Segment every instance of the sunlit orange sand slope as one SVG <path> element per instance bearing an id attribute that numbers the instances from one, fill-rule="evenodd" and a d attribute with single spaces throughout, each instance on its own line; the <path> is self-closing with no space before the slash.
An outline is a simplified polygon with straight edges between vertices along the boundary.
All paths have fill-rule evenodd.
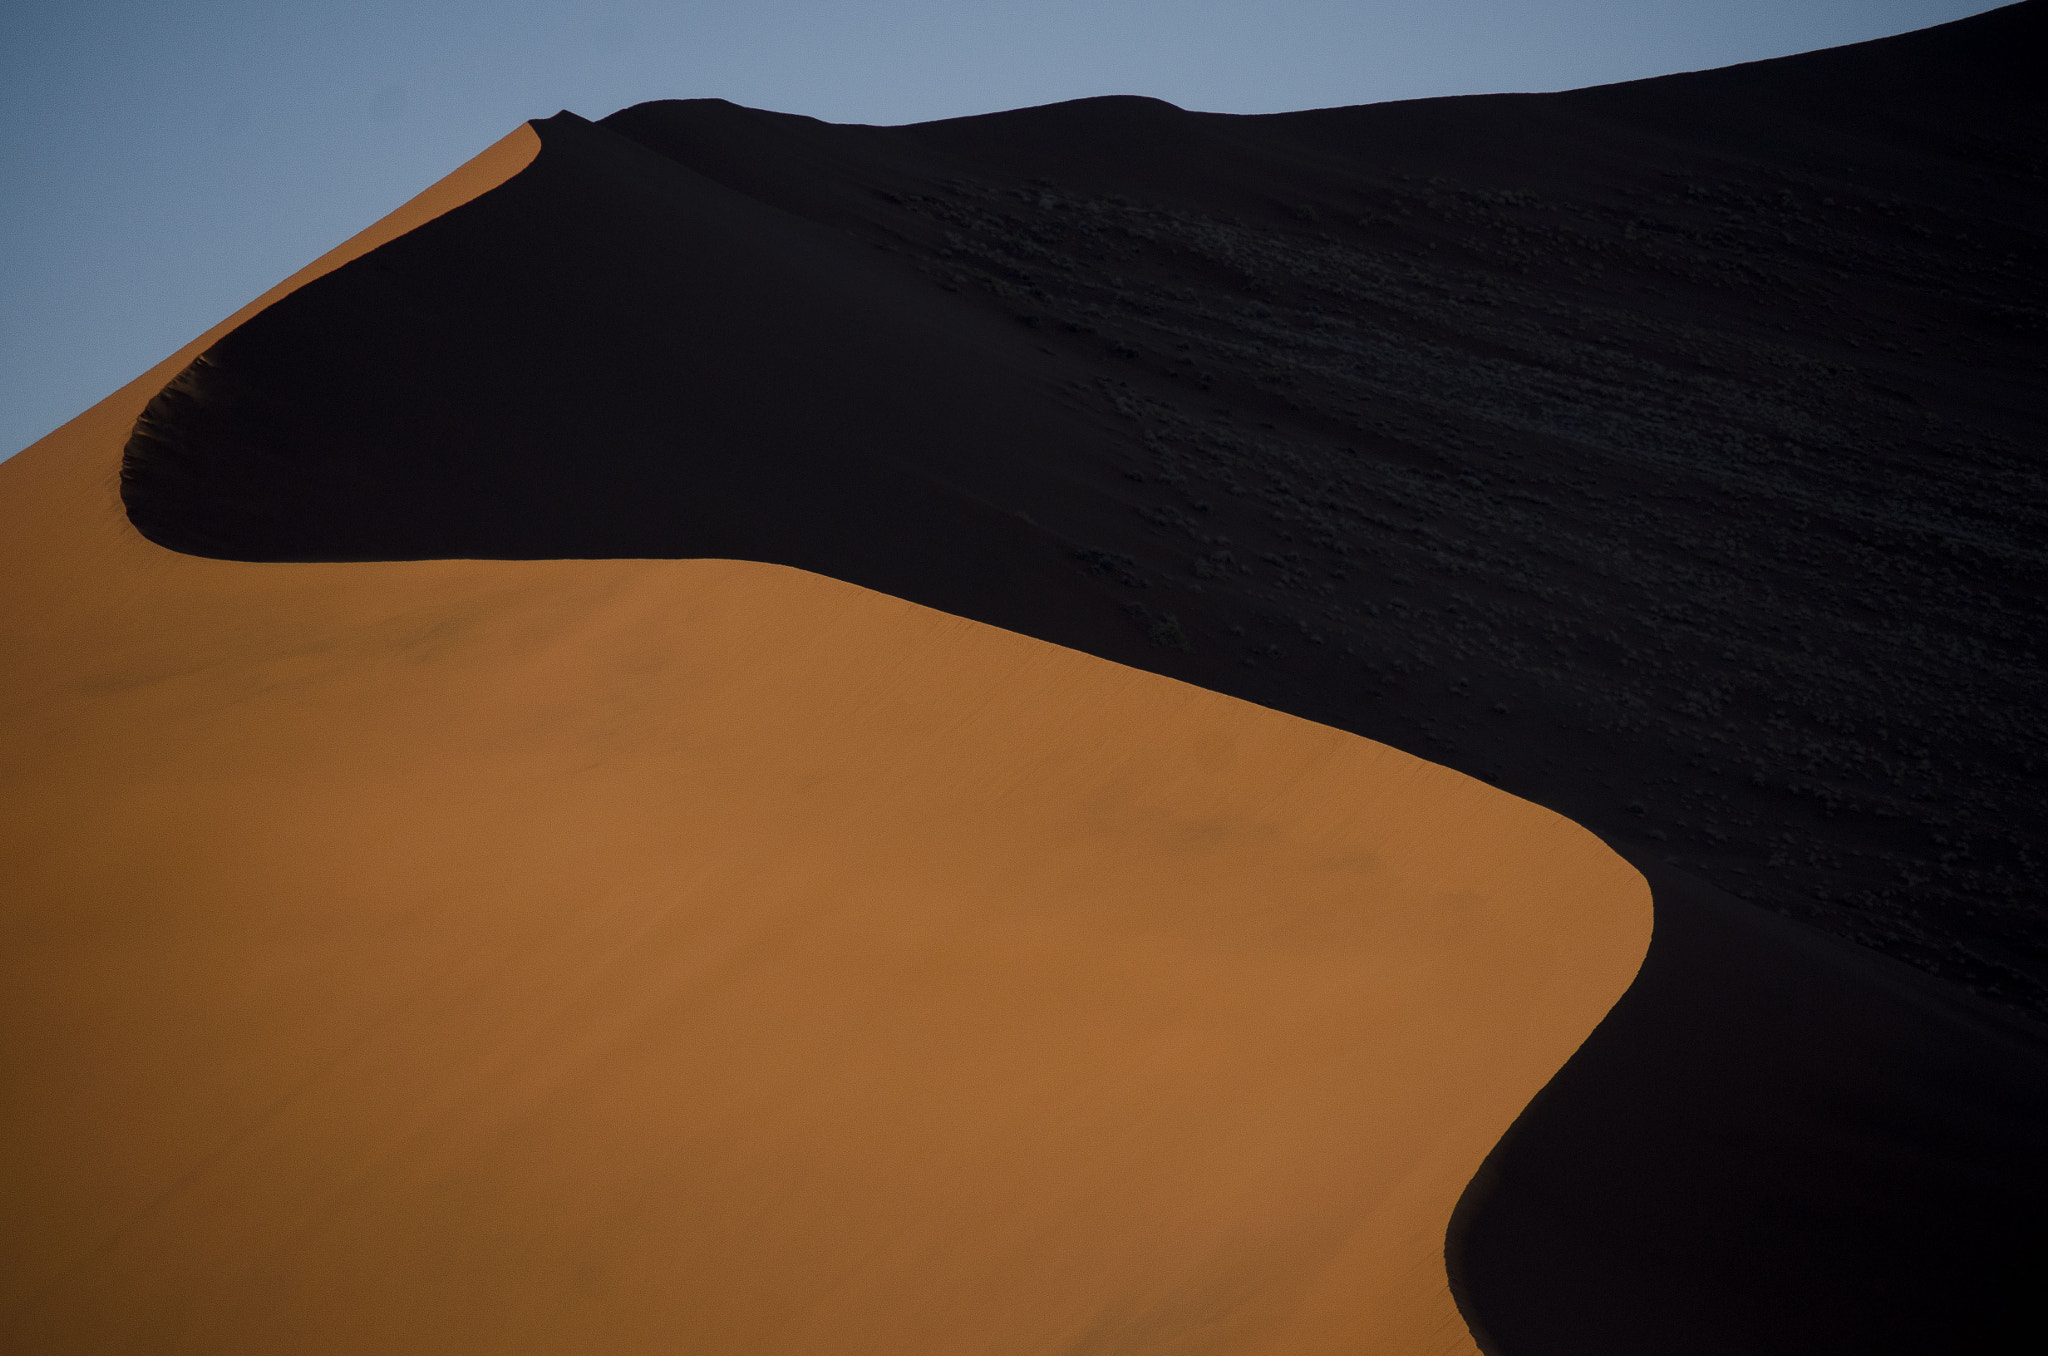
<path id="1" fill-rule="evenodd" d="M 5 1068 L 0 1347 L 12 1351 L 1472 1352 L 1441 1263 L 1449 1211 L 1490 1146 L 1629 984 L 1649 939 L 1649 896 L 1640 878 L 1589 834 L 1548 812 L 1383 745 L 786 567 L 723 561 L 245 565 L 168 554 L 128 529 L 114 481 L 129 424 L 184 354 L 0 469 L 0 998 Z M 518 169 L 527 133 L 395 218 L 399 230 Z"/>

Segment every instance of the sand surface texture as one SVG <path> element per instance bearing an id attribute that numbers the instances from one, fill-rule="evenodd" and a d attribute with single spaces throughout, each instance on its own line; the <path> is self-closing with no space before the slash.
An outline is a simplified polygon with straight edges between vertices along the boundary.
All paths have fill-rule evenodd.
<path id="1" fill-rule="evenodd" d="M 0 1348 L 24 1351 L 1472 1351 L 1447 1289 L 1441 1248 L 1451 1208 L 1489 1148 L 1628 986 L 1649 941 L 1648 887 L 1592 836 L 1550 812 L 1384 745 L 786 566 L 711 560 L 240 564 L 176 555 L 142 540 L 123 519 L 115 476 L 131 423 L 188 350 L 0 469 L 0 968 L 6 1114 L 0 1118 Z M 522 131 L 387 224 L 392 234 L 516 171 L 533 150 Z"/>

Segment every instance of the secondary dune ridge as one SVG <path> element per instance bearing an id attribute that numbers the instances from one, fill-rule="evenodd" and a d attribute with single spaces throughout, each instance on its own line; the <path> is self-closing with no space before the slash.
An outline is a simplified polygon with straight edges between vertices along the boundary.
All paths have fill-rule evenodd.
<path id="1" fill-rule="evenodd" d="M 134 534 L 115 495 L 120 451 L 141 408 L 188 350 L 0 469 L 0 645 L 10 655 L 0 729 L 6 1131 L 0 1333 L 19 1350 L 1473 1351 L 1445 1281 L 1441 1241 L 1454 1202 L 1498 1136 L 1625 989 L 1649 941 L 1643 880 L 1589 834 L 1548 811 L 1380 744 L 843 583 L 771 564 L 707 560 L 249 565 L 172 554 Z M 320 273 L 519 170 L 537 144 L 524 130 L 295 281 Z"/>

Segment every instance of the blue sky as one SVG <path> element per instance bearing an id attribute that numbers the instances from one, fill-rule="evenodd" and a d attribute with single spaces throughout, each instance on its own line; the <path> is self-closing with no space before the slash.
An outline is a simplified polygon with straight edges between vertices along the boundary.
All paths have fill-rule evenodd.
<path id="1" fill-rule="evenodd" d="M 307 261 L 381 216 L 523 120 L 567 108 L 594 118 L 647 98 L 709 96 L 839 121 L 901 123 L 1108 93 L 1145 93 L 1205 111 L 1262 112 L 1449 94 L 1565 88 L 1780 55 L 1910 30 L 1995 7 L 1966 0 L 1352 0 L 955 0 L 680 2 L 598 0 L 552 5 L 475 0 L 343 3 L 128 0 L 8 0 L 0 9 L 0 458 L 34 441 Z"/>

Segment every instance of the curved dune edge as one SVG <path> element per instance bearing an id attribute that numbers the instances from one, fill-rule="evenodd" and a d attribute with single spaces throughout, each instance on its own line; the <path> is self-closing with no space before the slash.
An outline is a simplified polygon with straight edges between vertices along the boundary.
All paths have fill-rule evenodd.
<path id="1" fill-rule="evenodd" d="M 0 642 L 12 659 L 0 716 L 0 894 L 7 1089 L 0 1331 L 11 1349 L 304 1350 L 1473 1350 L 1443 1277 L 1444 1224 L 1486 1151 L 1628 986 L 1648 945 L 1650 902 L 1643 880 L 1589 834 L 1549 812 L 1386 746 L 798 570 L 722 560 L 255 566 L 176 556 L 145 543 L 122 519 L 112 481 L 130 423 L 204 339 L 0 469 Z M 532 152 L 518 133 L 296 282 L 513 174 Z"/>

